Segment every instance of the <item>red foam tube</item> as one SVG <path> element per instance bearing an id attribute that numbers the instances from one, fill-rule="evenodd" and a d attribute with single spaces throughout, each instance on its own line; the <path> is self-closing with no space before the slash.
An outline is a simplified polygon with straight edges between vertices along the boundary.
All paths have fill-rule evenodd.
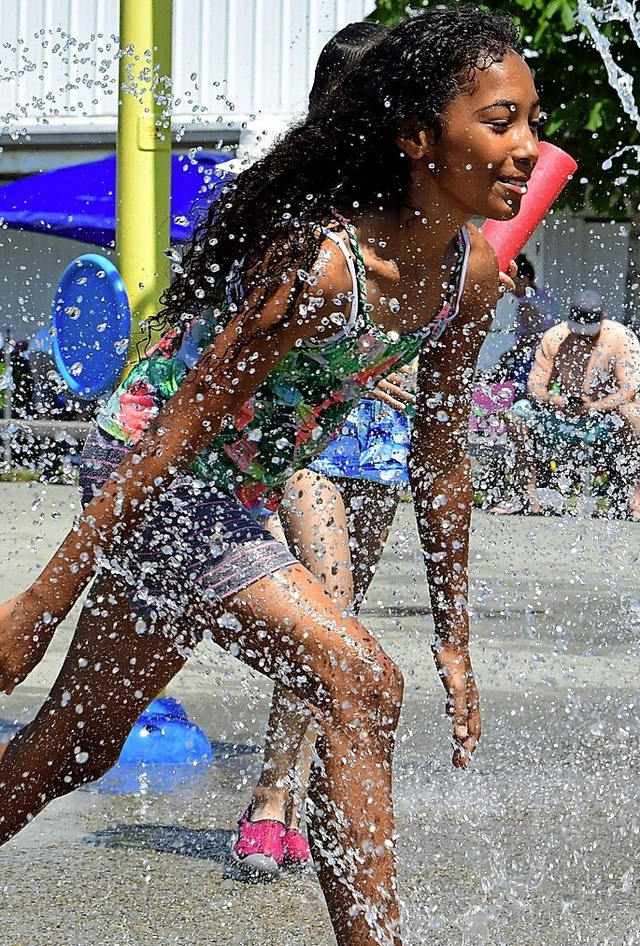
<path id="1" fill-rule="evenodd" d="M 540 142 L 539 158 L 528 183 L 527 193 L 523 196 L 518 214 L 512 219 L 507 221 L 487 220 L 480 229 L 497 253 L 500 271 L 506 272 L 510 263 L 519 253 L 577 168 L 577 163 L 570 155 L 561 149 L 547 142 Z"/>

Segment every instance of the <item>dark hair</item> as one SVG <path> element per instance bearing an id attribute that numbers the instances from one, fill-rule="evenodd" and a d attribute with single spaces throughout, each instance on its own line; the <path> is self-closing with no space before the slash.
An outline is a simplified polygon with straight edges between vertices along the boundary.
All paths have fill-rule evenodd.
<path id="1" fill-rule="evenodd" d="M 533 265 L 525 254 L 519 254 L 516 258 L 515 262 L 516 262 L 518 272 L 516 274 L 520 277 L 524 277 L 533 283 L 535 279 L 535 271 Z"/>
<path id="2" fill-rule="evenodd" d="M 366 50 L 377 43 L 387 32 L 387 28 L 381 24 L 361 21 L 349 24 L 333 36 L 324 46 L 317 61 L 313 84 L 309 94 L 309 109 L 311 110 L 320 104 L 322 100 L 330 94 L 332 90 L 341 80 L 348 69 L 361 59 Z"/>
<path id="3" fill-rule="evenodd" d="M 165 308 L 154 321 L 158 328 L 181 325 L 217 300 L 224 290 L 224 274 L 239 276 L 253 308 L 271 296 L 289 273 L 297 274 L 283 318 L 288 317 L 294 300 L 316 260 L 323 237 L 320 228 L 332 218 L 332 207 L 349 217 L 357 207 L 383 198 L 402 204 L 409 180 L 410 165 L 396 143 L 397 134 L 411 122 L 438 132 L 443 111 L 476 74 L 520 47 L 512 20 L 503 16 L 488 14 L 469 7 L 433 10 L 403 21 L 388 31 L 349 69 L 303 120 L 289 129 L 262 159 L 240 174 L 210 209 L 186 250 L 174 282 L 164 297 Z"/>

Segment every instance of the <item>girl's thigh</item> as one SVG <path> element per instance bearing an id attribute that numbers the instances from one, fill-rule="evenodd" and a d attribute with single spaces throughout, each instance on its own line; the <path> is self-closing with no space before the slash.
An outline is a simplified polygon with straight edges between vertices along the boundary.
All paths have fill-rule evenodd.
<path id="1" fill-rule="evenodd" d="M 301 563 L 320 581 L 331 596 L 343 609 L 351 607 L 353 599 L 352 565 L 346 512 L 341 492 L 334 483 L 319 473 L 306 469 L 289 478 L 280 510 L 280 521 L 289 546 Z"/>
<path id="2" fill-rule="evenodd" d="M 227 649 L 232 649 L 244 662 L 282 684 L 313 707 L 334 718 L 355 717 L 367 706 L 367 719 L 374 713 L 383 693 L 394 703 L 402 686 L 398 670 L 378 643 L 356 618 L 344 614 L 318 580 L 299 563 L 265 577 L 223 601 L 227 619 L 216 619 L 206 602 L 195 603 L 189 616 L 192 627 L 209 628 L 215 641 Z"/>

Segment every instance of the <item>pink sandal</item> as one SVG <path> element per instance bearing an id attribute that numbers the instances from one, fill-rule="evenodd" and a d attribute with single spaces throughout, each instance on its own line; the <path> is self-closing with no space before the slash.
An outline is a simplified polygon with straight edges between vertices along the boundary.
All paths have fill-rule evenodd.
<path id="1" fill-rule="evenodd" d="M 288 832 L 284 824 L 278 820 L 266 819 L 253 822 L 249 820 L 249 808 L 242 816 L 238 823 L 238 836 L 232 850 L 232 857 L 242 868 L 255 872 L 276 875 L 281 871 L 285 857 L 285 837 Z"/>
<path id="2" fill-rule="evenodd" d="M 304 868 L 311 861 L 311 853 L 308 842 L 302 833 L 296 829 L 289 829 L 285 832 L 284 839 L 284 854 L 282 866 L 286 869 L 297 870 Z"/>

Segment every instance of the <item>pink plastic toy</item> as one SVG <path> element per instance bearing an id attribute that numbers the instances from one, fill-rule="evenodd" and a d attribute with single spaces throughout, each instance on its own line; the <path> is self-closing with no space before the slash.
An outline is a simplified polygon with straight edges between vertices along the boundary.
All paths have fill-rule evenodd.
<path id="1" fill-rule="evenodd" d="M 539 158 L 528 183 L 527 193 L 523 196 L 519 212 L 512 220 L 506 221 L 487 220 L 480 229 L 497 253 L 500 271 L 506 272 L 510 263 L 518 254 L 577 168 L 577 163 L 571 156 L 561 149 L 547 142 L 541 142 Z"/>

